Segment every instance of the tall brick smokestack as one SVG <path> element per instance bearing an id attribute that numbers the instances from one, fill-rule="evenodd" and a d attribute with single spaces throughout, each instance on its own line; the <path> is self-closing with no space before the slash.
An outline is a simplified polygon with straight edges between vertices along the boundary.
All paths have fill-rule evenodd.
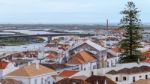
<path id="1" fill-rule="evenodd" d="M 106 21 L 106 28 L 108 31 L 109 27 L 108 18 Z"/>

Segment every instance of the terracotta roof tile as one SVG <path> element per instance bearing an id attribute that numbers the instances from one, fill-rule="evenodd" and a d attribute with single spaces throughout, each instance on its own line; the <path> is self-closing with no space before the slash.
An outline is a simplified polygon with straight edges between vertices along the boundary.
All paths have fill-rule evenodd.
<path id="1" fill-rule="evenodd" d="M 46 56 L 51 59 L 52 58 L 57 58 L 58 57 L 57 54 L 51 53 L 50 53 Z"/>
<path id="2" fill-rule="evenodd" d="M 81 79 L 77 79 L 69 78 L 65 78 L 57 82 L 55 83 L 57 84 L 89 84 L 87 82 Z"/>
<path id="3" fill-rule="evenodd" d="M 94 55 L 86 51 L 82 51 L 74 55 L 69 59 L 68 64 L 83 64 L 97 60 L 96 59 L 96 57 L 92 56 Z"/>
<path id="4" fill-rule="evenodd" d="M 134 74 L 139 73 L 150 72 L 150 67 L 146 66 L 142 66 L 140 67 L 136 67 L 128 68 L 124 68 L 120 70 L 117 71 L 113 70 L 106 73 L 108 74 Z"/>
<path id="5" fill-rule="evenodd" d="M 150 63 L 150 59 L 147 59 L 142 62 L 145 62 Z"/>
<path id="6" fill-rule="evenodd" d="M 30 77 L 44 74 L 49 73 L 55 71 L 53 70 L 41 65 L 39 65 L 39 68 L 36 68 L 36 64 L 30 64 L 32 65 L 28 65 L 20 68 L 8 74 L 7 76 L 19 76 Z"/>
<path id="7" fill-rule="evenodd" d="M 125 30 L 123 29 L 114 29 L 110 31 L 114 32 L 125 32 Z"/>
<path id="8" fill-rule="evenodd" d="M 145 58 L 150 58 L 150 50 L 147 51 L 142 54 L 145 56 L 147 57 Z"/>
<path id="9" fill-rule="evenodd" d="M 80 71 L 69 70 L 65 70 L 58 75 L 65 77 L 69 77 L 79 72 Z"/>
<path id="10" fill-rule="evenodd" d="M 115 52 L 121 52 L 121 49 L 119 48 L 112 48 L 111 50 Z"/>
<path id="11" fill-rule="evenodd" d="M 9 63 L 5 61 L 0 61 L 0 69 L 5 69 Z"/>
<path id="12" fill-rule="evenodd" d="M 82 75 L 80 76 L 74 76 L 71 78 L 75 79 L 79 79 L 86 80 L 88 78 L 86 76 Z"/>
<path id="13" fill-rule="evenodd" d="M 86 81 L 90 84 L 97 84 L 98 81 L 98 84 L 106 84 L 104 83 L 109 84 L 118 84 L 116 83 L 109 78 L 105 76 L 100 76 L 92 75 L 92 76 L 86 79 Z"/>
<path id="14" fill-rule="evenodd" d="M 22 82 L 20 81 L 15 80 L 11 79 L 2 79 L 1 78 L 0 83 L 5 84 L 22 84 Z"/>
<path id="15" fill-rule="evenodd" d="M 137 81 L 136 81 L 133 83 L 131 84 L 150 84 L 150 79 L 141 79 Z"/>

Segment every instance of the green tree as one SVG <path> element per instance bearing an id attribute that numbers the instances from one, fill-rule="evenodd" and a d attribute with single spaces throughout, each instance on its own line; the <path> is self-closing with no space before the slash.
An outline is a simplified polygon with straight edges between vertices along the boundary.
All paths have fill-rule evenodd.
<path id="1" fill-rule="evenodd" d="M 123 63 L 134 62 L 138 62 L 139 58 L 140 60 L 141 52 L 137 49 L 141 47 L 140 40 L 141 42 L 142 36 L 141 32 L 142 28 L 139 26 L 141 26 L 141 22 L 140 24 L 141 20 L 139 18 L 139 14 L 140 10 L 139 12 L 138 10 L 133 2 L 128 2 L 125 9 L 120 13 L 124 16 L 123 17 L 120 22 L 121 24 L 120 23 L 121 29 L 122 27 L 125 31 L 124 35 L 123 33 L 123 38 L 121 42 L 120 43 L 120 48 L 122 49 L 122 53 L 120 57 L 120 62 Z"/>

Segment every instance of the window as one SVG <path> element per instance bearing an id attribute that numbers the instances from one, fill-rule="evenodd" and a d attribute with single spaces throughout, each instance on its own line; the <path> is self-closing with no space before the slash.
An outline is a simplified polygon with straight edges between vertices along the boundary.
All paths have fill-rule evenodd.
<path id="1" fill-rule="evenodd" d="M 97 69 L 97 65 L 95 65 L 94 64 L 93 69 Z"/>
<path id="2" fill-rule="evenodd" d="M 148 75 L 145 75 L 145 79 L 148 79 Z"/>
<path id="3" fill-rule="evenodd" d="M 44 80 L 45 79 L 41 78 L 41 84 L 43 84 Z"/>
<path id="4" fill-rule="evenodd" d="M 37 84 L 37 79 L 35 79 L 35 84 Z"/>
<path id="5" fill-rule="evenodd" d="M 135 77 L 133 77 L 133 82 L 135 82 Z"/>
<path id="6" fill-rule="evenodd" d="M 47 79 L 48 80 L 51 78 L 48 76 Z"/>
<path id="7" fill-rule="evenodd" d="M 111 60 L 111 67 L 113 67 L 113 60 Z"/>
<path id="8" fill-rule="evenodd" d="M 115 63 L 117 63 L 117 59 L 115 59 Z"/>
<path id="9" fill-rule="evenodd" d="M 96 80 L 96 84 L 99 84 L 98 80 L 97 82 Z"/>
<path id="10" fill-rule="evenodd" d="M 116 77 L 116 81 L 118 81 L 118 77 Z"/>
<path id="11" fill-rule="evenodd" d="M 123 80 L 126 81 L 126 77 L 123 77 Z"/>
<path id="12" fill-rule="evenodd" d="M 94 73 L 95 72 L 91 71 L 91 75 L 94 75 Z"/>
<path id="13" fill-rule="evenodd" d="M 107 62 L 107 67 L 109 67 L 109 62 Z"/>

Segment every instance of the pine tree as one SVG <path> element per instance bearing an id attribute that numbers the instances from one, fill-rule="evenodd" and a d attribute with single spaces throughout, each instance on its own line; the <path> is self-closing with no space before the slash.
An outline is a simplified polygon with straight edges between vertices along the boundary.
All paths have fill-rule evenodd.
<path id="1" fill-rule="evenodd" d="M 139 14 L 140 10 L 139 12 L 137 8 L 136 8 L 134 3 L 132 2 L 128 2 L 125 9 L 120 13 L 124 16 L 123 17 L 120 22 L 121 22 L 121 26 L 120 24 L 121 28 L 123 28 L 125 31 L 124 35 L 123 33 L 123 38 L 121 42 L 120 43 L 120 48 L 122 49 L 122 53 L 120 57 L 120 61 L 121 63 L 136 62 L 140 59 L 141 53 L 141 52 L 137 49 L 141 47 L 140 42 L 142 38 L 142 36 L 141 32 L 142 28 L 140 28 L 141 24 L 140 25 L 141 20 L 139 18 Z"/>

